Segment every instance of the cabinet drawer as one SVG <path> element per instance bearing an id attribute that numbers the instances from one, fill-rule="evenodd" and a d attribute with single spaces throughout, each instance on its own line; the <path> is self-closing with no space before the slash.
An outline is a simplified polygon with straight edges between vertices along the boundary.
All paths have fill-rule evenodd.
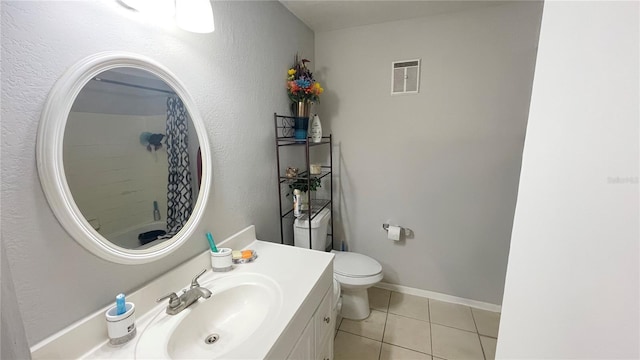
<path id="1" fill-rule="evenodd" d="M 325 295 L 318 308 L 314 317 L 315 329 L 315 337 L 317 346 L 324 343 L 324 339 L 330 334 L 332 334 L 335 322 L 332 312 L 332 306 L 333 290 L 332 285 Z"/>

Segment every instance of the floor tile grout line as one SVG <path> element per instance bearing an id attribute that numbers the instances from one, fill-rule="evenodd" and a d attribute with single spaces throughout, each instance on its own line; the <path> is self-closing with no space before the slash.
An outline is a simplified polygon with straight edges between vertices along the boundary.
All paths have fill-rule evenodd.
<path id="1" fill-rule="evenodd" d="M 389 291 L 389 296 L 386 302 L 385 321 L 383 328 L 381 343 L 379 351 L 378 360 L 381 360 L 382 349 L 384 342 L 384 337 L 386 330 L 387 321 L 389 312 L 390 301 L 391 297 L 391 291 Z"/>
<path id="2" fill-rule="evenodd" d="M 473 311 L 474 309 L 479 311 L 492 313 L 497 314 L 498 314 L 499 317 L 501 313 L 500 312 L 488 311 L 488 310 L 472 308 L 472 314 L 474 318 L 474 322 L 475 320 L 475 316 Z M 479 328 L 478 331 L 477 331 L 479 335 L 495 339 L 497 340 L 499 333 L 499 328 L 498 330 L 498 334 L 494 336 L 495 335 L 490 335 L 482 333 L 479 332 Z M 490 332 L 492 331 L 487 331 Z M 498 321 L 499 323 L 499 320 Z"/>
<path id="3" fill-rule="evenodd" d="M 383 341 L 382 344 L 385 344 L 397 347 L 414 352 L 416 352 L 422 354 L 433 356 L 433 354 L 431 354 L 421 351 L 403 346 Z"/>
<path id="4" fill-rule="evenodd" d="M 353 335 L 368 339 L 369 340 L 380 342 L 382 342 L 382 340 L 375 339 L 361 334 L 359 334 L 342 329 L 339 329 L 339 331 L 340 331 Z"/>
<path id="5" fill-rule="evenodd" d="M 398 314 L 392 313 L 389 311 L 387 314 L 387 322 L 385 322 L 385 328 L 384 333 L 386 335 L 386 325 L 388 321 L 388 316 L 389 314 L 407 319 L 423 322 L 429 323 L 429 335 L 431 340 L 431 327 L 430 322 L 425 320 Z M 387 344 L 398 347 L 408 350 L 428 355 L 432 357 L 434 356 L 430 353 L 429 353 L 411 348 L 406 347 L 392 343 L 386 342 L 385 343 L 383 334 L 383 339 L 382 343 Z M 427 298 L 427 316 L 429 319 L 429 304 Z M 432 352 L 432 348 L 430 348 L 429 351 Z M 395 291 L 391 291 L 392 294 Z M 390 306 L 390 300 L 389 303 Z M 397 293 L 400 294 L 402 293 Z M 390 298 L 391 300 L 391 295 Z M 431 341 L 430 343 L 431 346 Z"/>
<path id="6" fill-rule="evenodd" d="M 388 318 L 388 312 L 386 312 L 385 315 L 385 322 L 384 324 L 382 336 L 380 348 L 378 358 L 379 360 L 381 359 L 382 349 L 384 342 L 384 336 L 386 331 L 386 327 Z M 388 310 L 388 306 L 387 304 L 387 308 Z M 390 299 L 390 296 L 389 297 Z"/>
<path id="7" fill-rule="evenodd" d="M 446 325 L 438 323 L 432 323 L 432 324 L 444 327 L 469 333 L 481 335 L 476 331 L 466 330 L 458 328 L 448 325 Z"/>
<path id="8" fill-rule="evenodd" d="M 480 344 L 482 353 L 485 360 L 488 360 L 485 352 L 484 347 L 481 340 L 479 331 L 476 320 L 475 319 L 475 315 L 474 317 L 473 312 L 471 309 L 472 318 L 474 322 L 474 325 L 476 329 L 476 333 Z"/>
<path id="9" fill-rule="evenodd" d="M 433 334 L 431 318 L 431 303 L 430 305 L 431 300 L 429 299 L 427 304 L 428 306 L 429 327 L 429 334 L 430 340 L 431 354 L 432 360 L 434 355 L 433 352 Z"/>
<path id="10" fill-rule="evenodd" d="M 365 336 L 360 335 L 352 333 L 347 331 L 341 330 L 339 329 L 337 333 L 342 332 L 351 335 L 355 336 L 380 343 L 380 350 L 378 355 L 378 359 L 379 359 L 381 354 L 381 350 L 383 342 L 378 340 L 372 339 Z M 335 347 L 334 349 L 334 354 L 335 352 Z"/>
<path id="11" fill-rule="evenodd" d="M 426 322 L 431 322 L 428 320 L 420 319 L 413 317 L 400 314 L 394 313 L 388 312 L 393 315 L 402 317 L 419 321 Z"/>
<path id="12" fill-rule="evenodd" d="M 434 324 L 445 326 L 465 331 L 472 332 L 478 332 L 475 323 L 473 319 L 473 314 L 472 309 L 470 306 L 459 304 L 451 303 L 439 300 L 430 299 L 429 305 L 430 309 L 432 305 L 431 302 L 441 303 L 449 305 L 453 305 L 457 308 L 461 310 L 465 310 L 472 319 L 472 322 L 474 322 L 474 330 L 470 330 L 461 326 L 446 324 L 447 323 L 431 320 L 434 314 L 430 314 L 430 321 Z M 451 314 L 446 312 L 452 310 L 445 310 L 442 314 L 445 319 L 450 317 Z M 455 312 L 459 315 L 464 315 L 456 310 Z M 467 321 L 463 321 L 463 323 L 467 324 Z M 459 320 L 468 320 L 466 318 Z"/>
<path id="13" fill-rule="evenodd" d="M 360 323 L 370 318 L 372 312 L 375 311 L 380 313 L 385 314 L 385 322 L 384 326 L 387 326 L 386 325 L 386 320 L 388 315 L 389 314 L 382 311 L 371 308 L 370 309 L 370 314 L 367 318 L 360 320 L 354 320 L 343 318 L 341 322 L 341 325 L 344 321 L 345 320 Z M 365 335 L 363 334 L 357 334 L 357 333 L 346 330 L 339 327 L 338 330 L 346 332 L 350 334 L 356 335 L 359 336 L 372 340 L 382 342 L 382 339 L 379 340 Z M 383 337 L 384 335 L 384 327 L 383 328 Z"/>
<path id="14" fill-rule="evenodd" d="M 391 312 L 390 307 L 390 301 L 393 293 L 395 293 L 401 295 L 411 295 L 409 294 L 405 294 L 394 291 L 390 291 L 389 303 L 388 310 L 387 312 L 392 314 L 395 315 L 416 320 L 429 322 L 430 320 L 429 316 L 428 316 L 427 320 L 421 319 L 416 318 L 416 317 L 400 314 L 393 312 Z M 420 298 L 427 300 L 427 311 L 429 308 L 429 298 Z M 416 295 L 412 295 L 410 296 L 414 296 Z M 428 311 L 427 315 L 430 315 L 428 314 Z"/>
<path id="15" fill-rule="evenodd" d="M 486 336 L 491 338 L 498 339 L 497 338 L 490 336 L 480 334 L 476 331 L 468 330 L 459 328 L 449 325 L 439 323 L 435 323 L 430 321 L 419 319 L 412 317 L 407 316 L 393 313 L 387 313 L 392 315 L 409 319 L 424 322 L 426 322 L 440 326 L 446 327 L 448 328 L 457 330 L 474 334 L 478 334 L 484 336 Z M 475 323 L 474 321 L 474 325 L 475 327 Z"/>

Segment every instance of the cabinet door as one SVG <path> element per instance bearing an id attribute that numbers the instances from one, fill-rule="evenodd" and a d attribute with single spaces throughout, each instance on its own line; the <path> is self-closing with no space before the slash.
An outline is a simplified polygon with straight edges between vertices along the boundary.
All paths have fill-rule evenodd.
<path id="1" fill-rule="evenodd" d="M 333 288 L 331 286 L 325 295 L 318 308 L 314 317 L 315 327 L 315 337 L 318 348 L 316 353 L 318 353 L 320 344 L 323 344 L 326 337 L 333 333 L 334 323 L 335 325 L 335 319 L 333 319 L 332 310 Z"/>
<path id="2" fill-rule="evenodd" d="M 314 358 L 315 348 L 315 334 L 313 321 L 310 321 L 307 325 L 287 359 L 294 360 L 308 360 Z"/>
<path id="3" fill-rule="evenodd" d="M 316 360 L 333 360 L 333 353 L 334 337 L 332 333 L 331 336 L 328 336 L 322 346 L 318 349 L 317 348 L 317 353 Z"/>

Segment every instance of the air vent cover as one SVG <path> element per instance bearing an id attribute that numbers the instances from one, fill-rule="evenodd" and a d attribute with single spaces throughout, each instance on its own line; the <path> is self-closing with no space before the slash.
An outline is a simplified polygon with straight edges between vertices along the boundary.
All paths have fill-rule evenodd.
<path id="1" fill-rule="evenodd" d="M 403 94 L 417 94 L 419 91 L 420 63 L 420 59 L 411 60 L 397 61 L 392 63 L 392 76 L 391 93 L 392 95 Z"/>

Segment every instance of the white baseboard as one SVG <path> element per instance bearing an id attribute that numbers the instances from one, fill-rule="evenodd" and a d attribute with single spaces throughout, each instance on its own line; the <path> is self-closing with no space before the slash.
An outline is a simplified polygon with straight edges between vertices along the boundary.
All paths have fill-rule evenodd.
<path id="1" fill-rule="evenodd" d="M 380 282 L 374 286 L 376 287 L 401 293 L 423 297 L 441 301 L 463 305 L 479 309 L 495 312 L 501 312 L 501 305 L 493 304 L 470 299 L 463 298 L 445 294 L 431 291 L 414 288 L 395 284 Z"/>

